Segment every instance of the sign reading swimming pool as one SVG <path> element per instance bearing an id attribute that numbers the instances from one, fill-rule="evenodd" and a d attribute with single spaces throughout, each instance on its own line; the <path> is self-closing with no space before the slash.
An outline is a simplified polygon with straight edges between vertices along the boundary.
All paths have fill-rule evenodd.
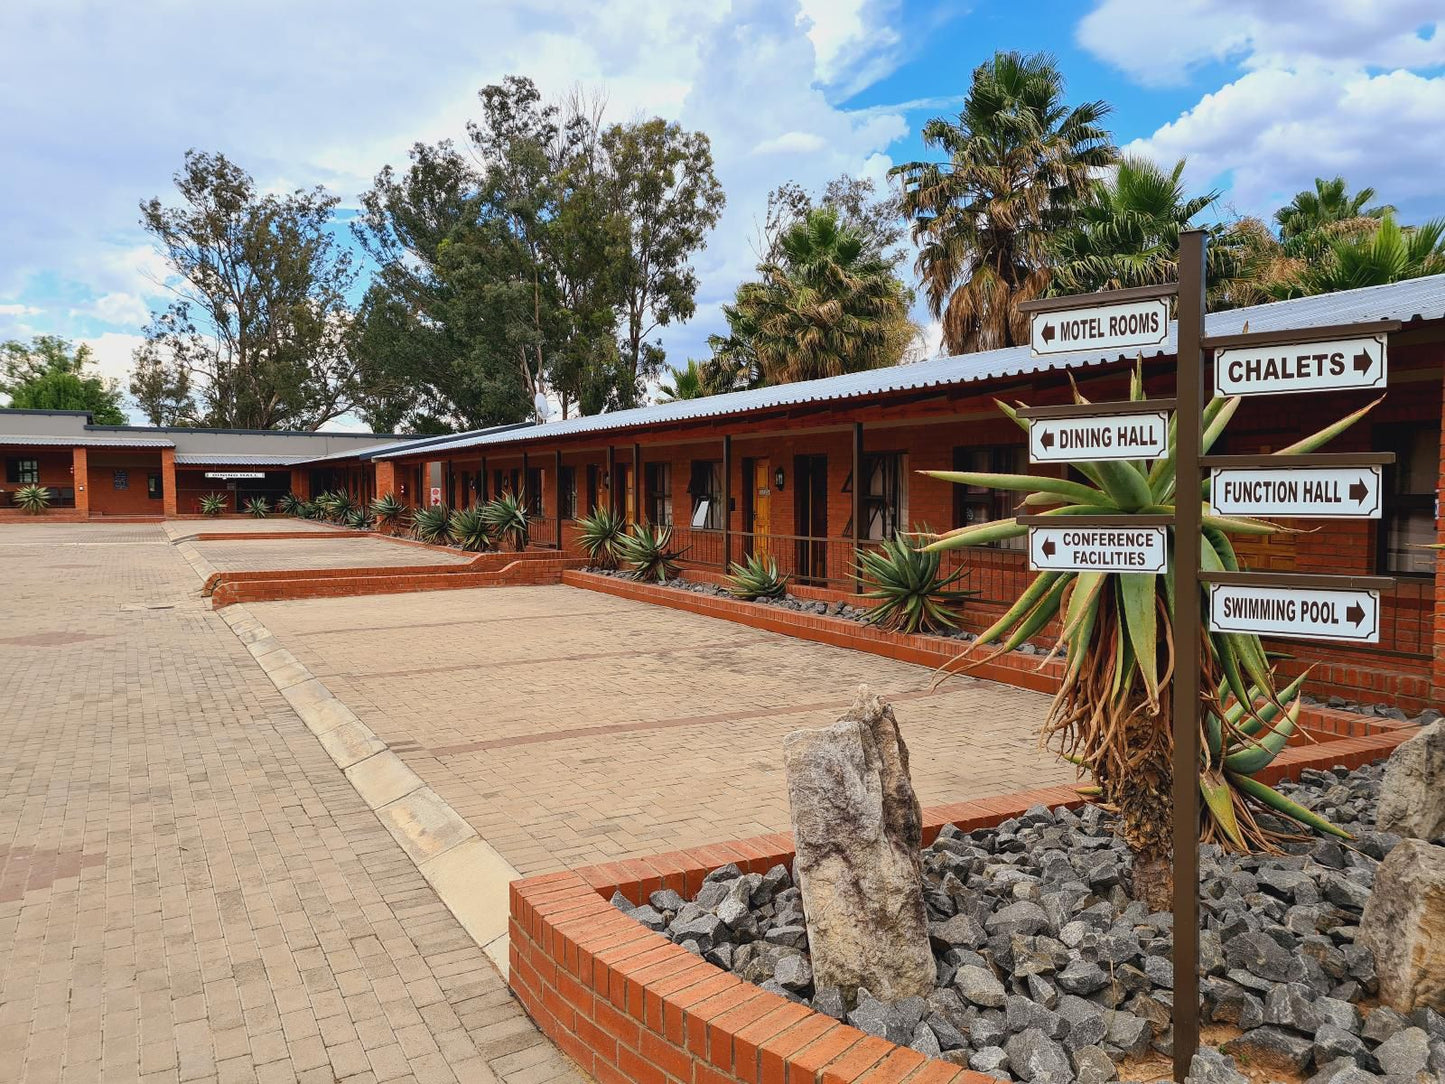
<path id="1" fill-rule="evenodd" d="M 1149 573 L 1164 573 L 1167 567 L 1167 527 L 1029 527 L 1029 563 L 1033 571 L 1103 571 Z"/>
<path id="2" fill-rule="evenodd" d="M 1034 463 L 1150 459 L 1168 454 L 1168 414 L 1164 411 L 1113 416 L 1087 416 L 1056 418 L 1034 418 L 1029 423 L 1030 460 Z"/>
<path id="3" fill-rule="evenodd" d="M 1380 593 L 1373 590 L 1329 589 L 1213 584 L 1210 588 L 1209 624 L 1212 630 L 1305 639 L 1342 640 L 1363 643 L 1379 642 Z"/>
<path id="4" fill-rule="evenodd" d="M 1048 355 L 1080 351 L 1126 349 L 1163 344 L 1167 335 L 1169 305 L 1167 297 L 1139 301 L 1091 306 L 1065 310 L 1039 311 L 1031 314 L 1031 349 L 1034 356 Z"/>
<path id="5" fill-rule="evenodd" d="M 1386 335 L 1381 334 L 1316 342 L 1216 348 L 1214 362 L 1214 382 L 1216 394 L 1227 396 L 1383 388 L 1387 381 Z"/>

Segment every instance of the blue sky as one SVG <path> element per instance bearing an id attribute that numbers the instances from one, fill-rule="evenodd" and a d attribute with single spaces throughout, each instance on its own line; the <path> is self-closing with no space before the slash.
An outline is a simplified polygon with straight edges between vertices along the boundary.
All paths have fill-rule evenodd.
<path id="1" fill-rule="evenodd" d="M 0 92 L 0 340 L 48 332 L 90 342 L 107 374 L 124 379 L 148 309 L 163 304 L 165 271 L 136 224 L 139 199 L 173 194 L 170 178 L 188 147 L 225 151 L 270 189 L 323 183 L 350 207 L 383 163 L 401 164 L 412 141 L 462 137 L 479 87 L 510 72 L 529 74 L 551 95 L 577 84 L 606 93 L 612 118 L 659 114 L 709 133 L 730 206 L 696 264 L 701 280 L 696 318 L 661 333 L 671 361 L 706 355 L 705 337 L 722 326 L 719 308 L 753 267 L 752 243 L 768 189 L 787 179 L 815 188 L 842 171 L 881 179 L 891 165 L 925 154 L 917 133 L 927 117 L 955 111 L 973 67 L 998 49 L 1052 52 L 1067 76 L 1071 101 L 1102 97 L 1113 104 L 1112 127 L 1121 146 L 1167 163 L 1187 154 L 1192 187 L 1219 188 L 1232 211 L 1265 215 L 1318 175 L 1344 174 L 1353 186 L 1371 184 L 1411 222 L 1445 213 L 1437 156 L 1445 99 L 1445 38 L 1438 32 L 1438 0 L 1357 0 L 1328 6 L 1257 0 L 1060 0 L 905 3 L 900 0 L 574 0 L 498 0 L 468 5 L 432 0 L 215 0 L 202 6 L 159 0 L 117 6 L 89 0 L 11 0 L 0 7 L 0 41 L 7 42 Z M 936 341 L 925 309 L 915 314 Z"/>

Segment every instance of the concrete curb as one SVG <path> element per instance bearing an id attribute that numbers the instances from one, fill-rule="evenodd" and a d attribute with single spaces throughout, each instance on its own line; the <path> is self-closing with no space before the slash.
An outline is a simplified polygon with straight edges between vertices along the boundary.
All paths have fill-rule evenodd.
<path id="1" fill-rule="evenodd" d="M 505 977 L 508 970 L 509 885 L 521 875 L 338 698 L 280 643 L 241 603 L 218 612 L 358 793 L 412 860 L 439 897 Z M 212 570 L 199 554 L 185 556 L 204 580 Z M 193 548 L 184 543 L 176 548 L 185 551 Z"/>

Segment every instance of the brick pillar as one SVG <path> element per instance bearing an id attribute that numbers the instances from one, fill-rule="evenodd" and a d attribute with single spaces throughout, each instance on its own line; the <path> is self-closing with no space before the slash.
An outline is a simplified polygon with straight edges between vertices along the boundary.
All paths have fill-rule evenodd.
<path id="1" fill-rule="evenodd" d="M 390 460 L 373 460 L 375 475 L 375 492 L 378 497 L 388 494 L 395 494 L 400 500 L 396 478 L 396 464 Z"/>
<path id="2" fill-rule="evenodd" d="M 178 514 L 175 460 L 175 452 L 173 448 L 162 448 L 161 453 L 161 464 L 163 503 L 163 515 L 168 518 L 173 518 Z"/>
<path id="3" fill-rule="evenodd" d="M 85 447 L 77 447 L 72 450 L 72 478 L 75 497 L 75 513 L 80 516 L 88 516 L 90 495 L 88 473 L 88 453 Z"/>
<path id="4" fill-rule="evenodd" d="M 1431 679 L 1431 698 L 1433 703 L 1438 704 L 1445 700 L 1445 549 L 1437 551 L 1434 589 L 1434 654 Z M 1445 545 L 1445 517 L 1441 513 L 1441 500 L 1445 495 L 1445 426 L 1442 426 L 1440 461 L 1440 472 L 1437 484 L 1436 523 L 1437 543 Z M 1442 403 L 1442 416 L 1445 416 L 1445 381 L 1442 381 L 1441 397 Z"/>

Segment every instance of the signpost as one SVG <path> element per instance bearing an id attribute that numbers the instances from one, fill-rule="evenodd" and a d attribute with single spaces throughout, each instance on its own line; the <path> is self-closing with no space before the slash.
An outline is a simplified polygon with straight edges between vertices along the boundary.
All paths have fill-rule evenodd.
<path id="1" fill-rule="evenodd" d="M 1066 310 L 1046 309 L 1031 314 L 1031 348 L 1035 356 L 1095 350 L 1122 350 L 1161 345 L 1167 337 L 1169 300 L 1150 287 L 1139 291 L 1122 290 L 1099 296 L 1108 301 L 1092 305 L 1080 298 L 1070 298 L 1077 306 Z"/>
<path id="2" fill-rule="evenodd" d="M 1381 466 L 1364 463 L 1361 457 L 1353 457 L 1356 465 L 1343 467 L 1328 466 L 1240 467 L 1215 468 L 1211 473 L 1210 498 L 1214 512 L 1223 515 L 1264 516 L 1286 516 L 1310 518 L 1381 518 Z"/>
<path id="3" fill-rule="evenodd" d="M 1073 406 L 1062 408 L 1036 408 L 1023 412 L 1029 420 L 1029 448 L 1031 461 L 1036 463 L 1152 459 L 1168 454 L 1168 411 L 1155 402 L 1140 404 L 1109 404 Z M 1132 407 L 1127 411 L 1118 411 L 1118 407 Z"/>
<path id="4" fill-rule="evenodd" d="M 1241 573 L 1238 580 L 1210 583 L 1210 627 L 1220 631 L 1282 636 L 1301 639 L 1378 643 L 1380 630 L 1380 593 L 1378 589 L 1301 587 L 1300 583 L 1314 583 L 1320 578 L 1285 575 L 1277 578 L 1267 574 Z"/>
<path id="5" fill-rule="evenodd" d="M 1238 335 L 1214 339 L 1214 387 L 1217 395 L 1236 396 L 1384 388 L 1387 381 L 1386 332 L 1399 328 L 1398 322 L 1383 322 L 1371 325 Z"/>
<path id="6" fill-rule="evenodd" d="M 1167 527 L 1126 527 L 1051 526 L 1029 528 L 1029 565 L 1033 571 L 1108 571 L 1159 574 L 1167 570 Z"/>

